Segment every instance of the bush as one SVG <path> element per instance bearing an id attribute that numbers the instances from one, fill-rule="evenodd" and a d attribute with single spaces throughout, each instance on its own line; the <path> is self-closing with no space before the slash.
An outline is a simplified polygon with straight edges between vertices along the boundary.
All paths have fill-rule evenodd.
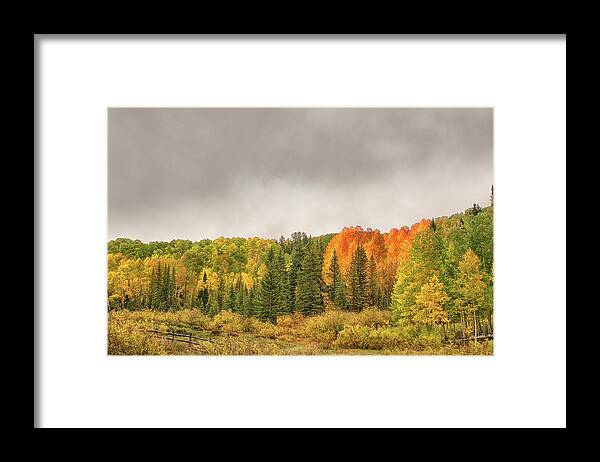
<path id="1" fill-rule="evenodd" d="M 413 345 L 417 350 L 434 349 L 442 347 L 442 340 L 441 336 L 437 333 L 423 333 L 413 339 Z"/>
<path id="2" fill-rule="evenodd" d="M 237 337 L 217 338 L 214 343 L 208 343 L 204 344 L 198 349 L 198 353 L 209 355 L 278 355 L 282 353 L 277 345 L 270 341 L 257 342 L 255 338 L 250 338 L 243 336 Z"/>
<path id="3" fill-rule="evenodd" d="M 210 326 L 212 330 L 219 330 L 228 333 L 233 333 L 246 332 L 248 328 L 248 324 L 244 322 L 244 317 L 238 313 L 228 310 L 224 311 L 221 311 L 214 316 Z"/>
<path id="4" fill-rule="evenodd" d="M 186 324 L 195 329 L 202 330 L 208 330 L 210 325 L 211 320 L 210 317 L 197 310 L 189 309 L 191 310 L 184 310 L 180 311 L 178 316 L 182 323 Z M 177 313 L 171 313 L 175 315 Z"/>
<path id="5" fill-rule="evenodd" d="M 278 316 L 276 323 L 278 327 L 285 329 L 294 330 L 298 328 L 303 326 L 305 318 L 302 314 L 298 313 L 292 313 L 294 314 Z"/>
<path id="6" fill-rule="evenodd" d="M 404 348 L 409 347 L 411 342 L 409 337 L 398 328 L 378 328 L 374 327 L 353 325 L 345 327 L 338 335 L 335 345 L 342 348 L 353 348 L 378 350 Z"/>
<path id="7" fill-rule="evenodd" d="M 391 319 L 391 311 L 373 308 L 369 308 L 357 313 L 351 313 L 347 322 L 351 325 L 355 325 L 373 327 L 380 327 L 389 326 Z"/>
<path id="8" fill-rule="evenodd" d="M 108 355 L 156 355 L 167 354 L 167 349 L 163 341 L 146 332 L 145 326 L 135 322 L 126 317 L 118 320 L 110 317 L 108 327 Z"/>
<path id="9" fill-rule="evenodd" d="M 332 310 L 317 316 L 311 317 L 306 320 L 302 334 L 306 337 L 316 341 L 328 347 L 336 340 L 338 333 L 344 329 L 346 322 L 348 318 L 348 314 L 339 310 Z"/>
<path id="10" fill-rule="evenodd" d="M 257 321 L 254 326 L 254 332 L 258 335 L 262 337 L 269 338 L 277 338 L 281 331 L 273 323 Z"/>
<path id="11" fill-rule="evenodd" d="M 485 340 L 480 342 L 468 342 L 462 349 L 461 354 L 474 355 L 493 355 L 493 341 L 489 340 Z"/>

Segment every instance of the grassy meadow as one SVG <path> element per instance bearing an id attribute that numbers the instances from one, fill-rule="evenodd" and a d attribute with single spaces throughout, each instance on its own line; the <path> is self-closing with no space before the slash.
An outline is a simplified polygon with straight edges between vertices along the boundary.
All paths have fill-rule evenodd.
<path id="1" fill-rule="evenodd" d="M 297 313 L 277 317 L 276 323 L 262 322 L 257 318 L 230 311 L 221 311 L 212 318 L 196 309 L 191 309 L 168 312 L 144 310 L 138 311 L 120 310 L 108 312 L 108 354 L 113 355 L 359 355 L 493 355 L 493 341 L 489 340 L 455 343 L 452 328 L 443 332 L 437 327 L 417 327 L 413 325 L 391 325 L 391 311 L 373 308 L 357 312 L 350 312 L 334 309 L 328 310 L 319 315 L 307 316 Z M 194 343 L 173 340 L 149 331 L 174 332 L 208 340 L 191 339 Z M 188 339 L 182 336 L 177 338 L 184 340 Z"/>

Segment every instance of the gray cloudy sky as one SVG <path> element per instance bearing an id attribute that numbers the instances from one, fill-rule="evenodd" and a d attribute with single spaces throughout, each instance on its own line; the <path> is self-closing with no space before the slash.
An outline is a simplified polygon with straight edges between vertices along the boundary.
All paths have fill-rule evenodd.
<path id="1" fill-rule="evenodd" d="M 492 146 L 493 110 L 485 108 L 401 108 L 110 108 L 108 114 L 108 212 L 109 238 L 128 237 L 142 241 L 256 236 L 275 238 L 300 230 L 313 236 L 338 231 L 345 226 L 361 225 L 386 231 L 393 227 L 410 225 L 424 217 L 447 215 L 464 210 L 475 202 L 487 206 L 492 176 Z"/>

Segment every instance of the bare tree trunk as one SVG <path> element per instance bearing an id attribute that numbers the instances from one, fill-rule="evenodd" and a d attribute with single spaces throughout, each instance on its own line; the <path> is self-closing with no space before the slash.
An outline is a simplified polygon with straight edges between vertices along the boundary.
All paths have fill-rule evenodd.
<path id="1" fill-rule="evenodd" d="M 477 321 L 476 312 L 473 313 L 474 329 L 474 334 L 475 340 L 477 343 L 478 330 Z"/>

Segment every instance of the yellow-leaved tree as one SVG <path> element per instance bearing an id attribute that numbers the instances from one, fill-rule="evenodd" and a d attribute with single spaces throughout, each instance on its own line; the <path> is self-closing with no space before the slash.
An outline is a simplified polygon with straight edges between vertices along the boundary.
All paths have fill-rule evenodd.
<path id="1" fill-rule="evenodd" d="M 415 305 L 413 309 L 413 320 L 418 323 L 429 326 L 438 325 L 442 325 L 449 322 L 448 314 L 445 308 L 446 303 L 450 300 L 444 289 L 444 285 L 439 279 L 436 273 L 426 283 L 422 285 L 420 290 L 415 299 Z"/>
<path id="2" fill-rule="evenodd" d="M 486 284 L 484 278 L 484 274 L 480 267 L 480 260 L 473 250 L 469 248 L 464 255 L 459 264 L 459 269 L 456 283 L 458 296 L 456 302 L 457 305 L 461 311 L 461 318 L 464 327 L 465 323 L 468 330 L 473 332 L 476 338 L 478 334 L 477 312 L 482 309 L 485 301 L 486 289 Z M 472 320 L 472 326 L 469 326 L 464 316 Z"/>

